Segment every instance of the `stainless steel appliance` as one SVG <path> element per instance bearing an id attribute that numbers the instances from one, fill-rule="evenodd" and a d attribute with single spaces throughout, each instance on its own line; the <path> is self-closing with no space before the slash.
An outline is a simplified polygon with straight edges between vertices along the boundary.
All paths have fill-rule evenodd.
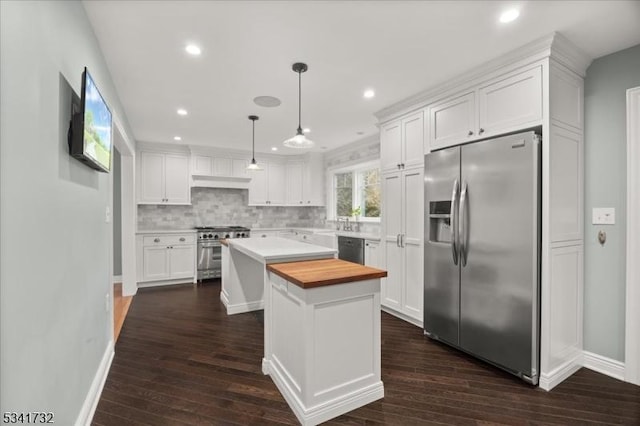
<path id="1" fill-rule="evenodd" d="M 537 384 L 539 367 L 539 284 L 540 198 L 540 139 L 534 132 L 526 132 L 433 152 L 425 156 L 424 322 L 425 334 L 434 339 L 447 343 L 512 373 L 533 384 Z"/>
<path id="2" fill-rule="evenodd" d="M 338 236 L 338 258 L 344 260 L 360 264 L 364 264 L 364 240 L 360 238 L 356 238 L 343 236 Z"/>
<path id="3" fill-rule="evenodd" d="M 197 247 L 197 280 L 200 281 L 204 279 L 215 278 L 221 277 L 221 244 L 219 240 L 229 238 L 250 238 L 250 228 L 235 226 L 208 226 L 206 227 L 196 227 L 198 240 Z"/>

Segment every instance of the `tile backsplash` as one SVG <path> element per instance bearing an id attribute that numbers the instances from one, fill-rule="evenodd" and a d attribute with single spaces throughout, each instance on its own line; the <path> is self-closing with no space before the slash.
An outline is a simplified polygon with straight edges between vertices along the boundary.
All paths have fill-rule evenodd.
<path id="1" fill-rule="evenodd" d="M 191 197 L 192 205 L 185 206 L 175 205 L 138 205 L 138 230 L 156 230 L 187 229 L 197 226 L 222 225 L 245 226 L 251 228 L 313 227 L 318 228 L 328 227 L 326 223 L 326 211 L 324 207 L 294 207 L 248 206 L 248 190 L 244 189 L 206 188 L 192 188 Z"/>

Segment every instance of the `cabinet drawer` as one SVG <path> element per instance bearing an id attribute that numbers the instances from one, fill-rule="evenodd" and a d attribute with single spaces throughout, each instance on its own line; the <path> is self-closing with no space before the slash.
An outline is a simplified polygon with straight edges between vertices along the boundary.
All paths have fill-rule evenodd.
<path id="1" fill-rule="evenodd" d="M 170 245 L 187 244 L 191 244 L 195 243 L 195 234 L 164 234 L 160 235 L 152 235 L 143 237 L 143 246 L 163 246 Z"/>

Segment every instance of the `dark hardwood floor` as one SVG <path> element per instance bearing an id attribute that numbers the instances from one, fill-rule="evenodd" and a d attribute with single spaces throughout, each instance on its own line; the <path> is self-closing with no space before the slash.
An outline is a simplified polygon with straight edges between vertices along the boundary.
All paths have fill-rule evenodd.
<path id="1" fill-rule="evenodd" d="M 93 420 L 93 425 L 140 425 L 297 424 L 297 420 L 269 377 L 262 375 L 263 331 L 261 312 L 227 316 L 219 299 L 220 281 L 197 286 L 189 285 L 140 290 L 132 303 L 115 349 L 115 357 Z M 585 369 L 581 370 L 549 393 L 530 386 L 499 370 L 424 337 L 421 329 L 382 313 L 382 378 L 385 388 L 385 398 L 332 420 L 326 424 L 407 425 L 447 424 L 474 425 L 482 424 L 537 425 L 640 424 L 640 388 Z"/>

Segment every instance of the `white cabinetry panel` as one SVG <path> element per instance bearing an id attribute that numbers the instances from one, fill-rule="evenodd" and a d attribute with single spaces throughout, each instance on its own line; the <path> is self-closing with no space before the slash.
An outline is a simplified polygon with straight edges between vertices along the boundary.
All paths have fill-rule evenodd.
<path id="1" fill-rule="evenodd" d="M 192 174 L 197 175 L 203 175 L 208 176 L 212 175 L 212 158 L 207 156 L 193 155 L 192 163 L 193 165 Z"/>
<path id="2" fill-rule="evenodd" d="M 550 91 L 553 95 L 550 100 L 550 118 L 555 122 L 570 126 L 582 134 L 583 126 L 583 80 L 575 74 L 560 67 L 552 62 L 550 77 Z"/>
<path id="3" fill-rule="evenodd" d="M 423 111 L 418 112 L 407 117 L 402 120 L 402 157 L 401 159 L 402 169 L 423 165 L 424 159 L 424 124 Z"/>
<path id="4" fill-rule="evenodd" d="M 582 239 L 583 229 L 582 181 L 583 177 L 582 166 L 582 140 L 581 136 L 558 127 L 552 124 L 551 129 L 553 143 L 549 144 L 550 153 L 549 157 L 550 183 L 550 219 L 551 241 L 556 242 Z"/>
<path id="5" fill-rule="evenodd" d="M 286 203 L 289 205 L 303 205 L 303 164 L 299 162 L 291 162 L 286 165 L 286 186 L 287 184 Z"/>
<path id="6" fill-rule="evenodd" d="M 154 246 L 150 247 L 145 247 L 143 251 L 143 276 L 145 281 L 149 281 L 167 279 L 169 278 L 169 267 L 168 252 L 166 247 L 157 247 Z"/>
<path id="7" fill-rule="evenodd" d="M 286 172 L 284 164 L 276 163 L 270 163 L 268 173 L 268 193 L 270 205 L 284 205 L 286 202 Z"/>
<path id="8" fill-rule="evenodd" d="M 249 195 L 248 199 L 249 205 L 266 205 L 268 200 L 267 172 L 269 165 L 263 162 L 259 165 L 263 168 L 260 170 L 250 170 L 249 173 L 251 177 L 249 185 Z"/>
<path id="9" fill-rule="evenodd" d="M 190 245 L 176 245 L 171 247 L 170 258 L 170 270 L 171 278 L 186 278 L 194 276 L 194 261 L 195 255 L 194 246 Z"/>
<path id="10" fill-rule="evenodd" d="M 404 290 L 402 309 L 404 313 L 411 316 L 418 321 L 422 322 L 423 310 L 423 221 L 423 168 L 404 171 L 402 175 L 403 183 L 403 197 L 404 201 L 403 210 L 403 223 L 404 227 L 401 245 L 403 250 Z"/>
<path id="11" fill-rule="evenodd" d="M 385 267 L 388 273 L 387 277 L 383 282 L 381 298 L 381 303 L 386 306 L 396 309 L 400 309 L 402 292 L 401 288 L 403 276 L 402 251 L 399 245 L 399 240 L 402 229 L 401 219 L 402 215 L 402 184 L 400 172 L 383 175 L 382 186 L 383 203 L 382 220 L 383 222 L 382 227 L 383 233 L 381 241 L 384 246 Z"/>
<path id="12" fill-rule="evenodd" d="M 189 157 L 181 154 L 170 154 L 142 151 L 140 155 L 138 175 L 140 178 L 138 186 L 138 204 L 190 204 L 189 167 Z"/>

